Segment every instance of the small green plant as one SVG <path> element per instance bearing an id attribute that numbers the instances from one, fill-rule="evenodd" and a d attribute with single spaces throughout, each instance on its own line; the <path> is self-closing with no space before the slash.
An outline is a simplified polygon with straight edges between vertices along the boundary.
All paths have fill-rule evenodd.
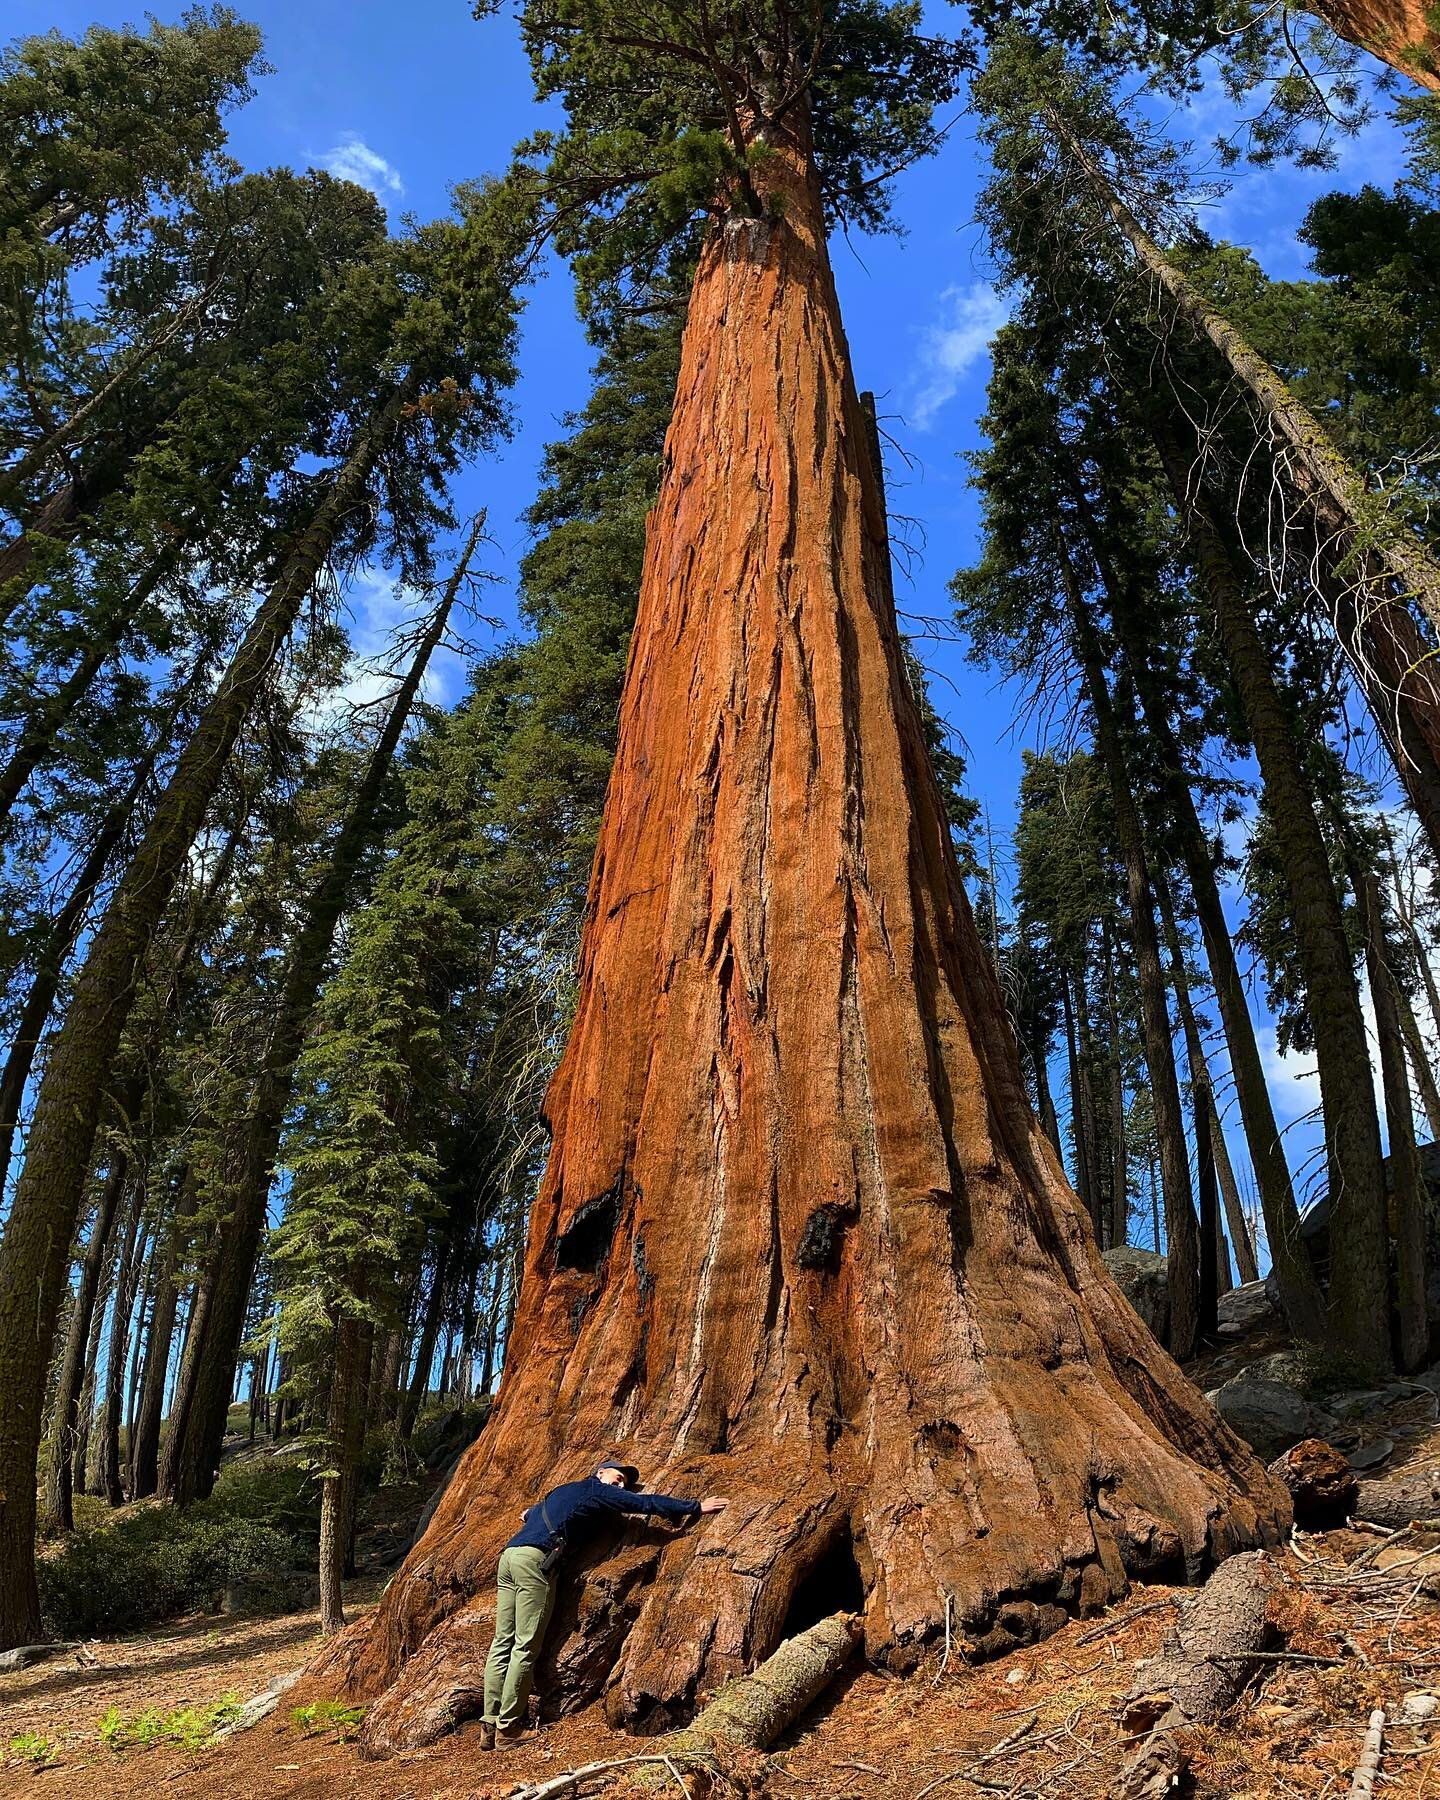
<path id="1" fill-rule="evenodd" d="M 322 1700 L 293 1708 L 290 1715 L 291 1722 L 307 1736 L 316 1736 L 332 1730 L 342 1740 L 352 1737 L 364 1719 L 366 1709 L 362 1706 L 346 1706 L 340 1702 Z"/>
<path id="2" fill-rule="evenodd" d="M 159 1743 L 175 1743 L 190 1751 L 199 1751 L 219 1728 L 234 1718 L 239 1708 L 238 1696 L 228 1695 L 207 1705 L 183 1707 L 167 1713 L 160 1708 L 148 1708 L 128 1718 L 112 1705 L 100 1719 L 98 1729 L 101 1742 L 114 1752 L 134 1748 L 147 1748 Z"/>
<path id="3" fill-rule="evenodd" d="M 58 1749 L 54 1741 L 42 1732 L 28 1731 L 10 1738 L 8 1747 L 10 1755 L 37 1768 L 47 1767 L 58 1756 Z"/>

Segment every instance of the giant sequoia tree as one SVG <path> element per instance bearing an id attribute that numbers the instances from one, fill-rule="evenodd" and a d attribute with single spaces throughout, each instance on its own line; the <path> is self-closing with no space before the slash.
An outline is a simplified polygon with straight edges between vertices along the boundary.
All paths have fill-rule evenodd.
<path id="1" fill-rule="evenodd" d="M 1281 1529 L 1286 1505 L 1256 1462 L 1176 1370 L 1113 1288 L 1051 1145 L 1030 1111 L 1000 990 L 967 910 L 896 633 L 883 509 L 825 251 L 828 224 L 878 214 L 885 168 L 922 147 L 950 68 L 905 7 L 650 9 L 574 1 L 526 15 L 543 87 L 565 93 L 570 125 L 540 176 L 592 293 L 623 272 L 656 267 L 655 229 L 704 209 L 712 215 L 692 290 L 661 488 L 651 518 L 615 761 L 589 894 L 575 1026 L 546 1104 L 554 1145 L 531 1221 L 524 1282 L 496 1413 L 380 1607 L 330 1652 L 329 1675 L 372 1700 L 365 1729 L 373 1750 L 426 1741 L 475 1708 L 493 1564 L 523 1502 L 619 1447 L 672 1491 L 727 1491 L 730 1509 L 697 1533 L 603 1548 L 553 1629 L 554 1696 L 574 1704 L 606 1684 L 613 1719 L 652 1730 L 775 1645 L 805 1576 L 854 1566 L 871 1654 L 901 1662 L 952 1614 L 982 1653 L 1053 1629 L 1067 1607 L 1122 1591 L 1128 1572 L 1183 1572 Z"/>

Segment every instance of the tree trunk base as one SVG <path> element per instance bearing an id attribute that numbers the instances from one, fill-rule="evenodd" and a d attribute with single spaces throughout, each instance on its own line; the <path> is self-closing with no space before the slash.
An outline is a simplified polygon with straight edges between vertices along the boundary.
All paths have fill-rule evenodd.
<path id="1" fill-rule="evenodd" d="M 1190 1515 L 1161 1516 L 1120 1500 L 1124 1483 L 1098 1482 L 1062 1537 L 1049 1542 L 1034 1533 L 1034 1517 L 986 1529 L 978 1540 L 967 1507 L 905 1509 L 875 1522 L 886 1533 L 882 1563 L 873 1527 L 855 1535 L 836 1491 L 797 1496 L 736 1492 L 734 1463 L 707 1473 L 690 1467 L 666 1484 L 682 1491 L 731 1490 L 730 1509 L 705 1533 L 645 1529 L 642 1541 L 603 1545 L 564 1579 L 537 1684 L 551 1716 L 576 1711 L 602 1695 L 610 1724 L 646 1736 L 673 1731 L 692 1715 L 703 1688 L 743 1673 L 849 1595 L 862 1613 L 865 1649 L 871 1662 L 901 1674 L 913 1670 L 946 1629 L 947 1600 L 957 1646 L 971 1661 L 1002 1655 L 1054 1633 L 1074 1614 L 1094 1611 L 1125 1597 L 1132 1578 L 1197 1582 L 1217 1560 L 1248 1543 L 1281 1541 L 1289 1519 L 1279 1491 L 1273 1508 L 1222 1504 L 1211 1495 Z M 367 1754 L 382 1755 L 431 1743 L 483 1708 L 482 1674 L 493 1626 L 493 1566 L 459 1569 L 451 1553 L 438 1557 L 434 1528 L 429 1542 L 392 1585 L 380 1615 L 359 1620 L 321 1652 L 311 1675 L 370 1703 L 361 1740 Z M 479 1504 L 473 1496 L 436 1520 L 440 1533 Z"/>

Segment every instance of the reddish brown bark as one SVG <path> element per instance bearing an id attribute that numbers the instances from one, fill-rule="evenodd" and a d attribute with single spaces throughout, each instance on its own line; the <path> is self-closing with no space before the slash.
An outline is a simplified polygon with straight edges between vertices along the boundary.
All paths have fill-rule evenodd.
<path id="1" fill-rule="evenodd" d="M 1327 24 L 1340 36 L 1364 49 L 1428 89 L 1440 91 L 1437 63 L 1440 47 L 1429 0 L 1313 0 L 1308 9 Z"/>
<path id="2" fill-rule="evenodd" d="M 1161 1351 L 1105 1274 L 1090 1229 L 1028 1104 L 1000 990 L 964 900 L 905 672 L 888 588 L 887 541 L 826 254 L 814 177 L 802 148 L 786 144 L 762 166 L 786 197 L 782 217 L 718 224 L 696 277 L 661 490 L 652 518 L 613 776 L 592 881 L 573 1034 L 546 1103 L 555 1143 L 531 1221 L 524 1280 L 496 1411 L 379 1610 L 342 1637 L 324 1664 L 331 1680 L 372 1701 L 365 1736 L 372 1751 L 426 1741 L 475 1708 L 496 1555 L 538 1493 L 622 1448 L 656 1488 L 729 1494 L 730 1509 L 672 1537 L 650 1531 L 593 1558 L 578 1607 L 571 1586 L 552 1626 L 550 1703 L 576 1705 L 608 1683 L 609 1716 L 635 1729 L 659 1729 L 776 1646 L 801 1578 L 853 1543 L 870 1654 L 901 1666 L 952 1617 L 971 1643 L 991 1652 L 1054 1626 L 1070 1605 L 1122 1591 L 1128 1572 L 1190 1569 L 1284 1528 L 1288 1499 Z"/>

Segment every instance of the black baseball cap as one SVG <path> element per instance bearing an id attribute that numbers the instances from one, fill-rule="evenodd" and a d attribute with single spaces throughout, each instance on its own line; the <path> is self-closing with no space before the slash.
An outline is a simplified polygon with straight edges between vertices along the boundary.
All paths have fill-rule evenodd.
<path id="1" fill-rule="evenodd" d="M 639 1487 L 639 1471 L 635 1466 L 612 1460 L 601 1461 L 597 1468 L 597 1473 L 602 1469 L 613 1469 L 619 1471 L 622 1475 L 626 1488 L 633 1490 Z"/>

